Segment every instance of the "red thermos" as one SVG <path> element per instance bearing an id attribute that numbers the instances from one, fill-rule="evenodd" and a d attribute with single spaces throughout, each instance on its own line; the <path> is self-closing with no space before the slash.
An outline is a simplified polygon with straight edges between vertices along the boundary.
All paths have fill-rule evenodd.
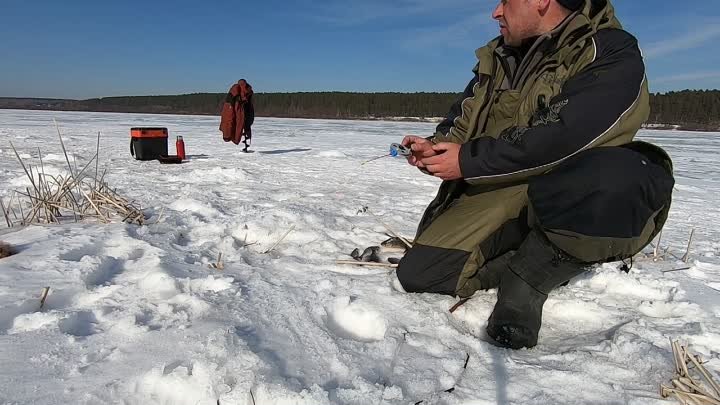
<path id="1" fill-rule="evenodd" d="M 182 136 L 177 136 L 176 145 L 177 156 L 182 160 L 185 160 L 186 155 L 185 154 L 185 147 L 184 142 Z"/>

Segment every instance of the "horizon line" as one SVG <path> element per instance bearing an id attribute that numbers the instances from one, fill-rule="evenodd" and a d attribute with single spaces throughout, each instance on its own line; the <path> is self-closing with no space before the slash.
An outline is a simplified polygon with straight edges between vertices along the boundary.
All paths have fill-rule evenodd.
<path id="1" fill-rule="evenodd" d="M 48 100 L 69 101 L 79 101 L 98 100 L 112 98 L 145 97 L 172 97 L 205 94 L 224 94 L 227 92 L 195 92 L 191 93 L 167 94 L 122 95 L 106 96 L 99 97 L 81 98 L 40 97 L 6 96 L 0 95 L 0 99 Z M 418 91 L 414 92 L 404 91 L 372 91 L 374 92 L 358 91 L 330 90 L 317 90 L 317 91 L 263 92 L 257 92 L 253 94 L 290 94 L 335 93 L 368 94 L 459 94 L 463 92 L 443 91 Z M 653 95 L 664 95 L 670 93 L 675 93 L 689 91 L 720 91 L 720 88 L 687 88 L 679 90 L 670 90 L 662 92 L 649 92 Z"/>

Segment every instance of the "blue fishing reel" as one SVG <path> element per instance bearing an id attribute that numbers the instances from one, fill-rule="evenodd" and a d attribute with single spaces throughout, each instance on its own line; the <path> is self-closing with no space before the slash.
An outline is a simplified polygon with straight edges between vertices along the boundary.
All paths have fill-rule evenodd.
<path id="1" fill-rule="evenodd" d="M 387 155 L 383 155 L 367 160 L 361 163 L 361 166 L 369 162 L 377 160 L 386 157 L 399 157 L 397 156 L 407 157 L 411 156 L 412 152 L 410 148 L 398 143 L 392 143 L 390 147 L 389 153 Z"/>
<path id="2" fill-rule="evenodd" d="M 410 156 L 412 152 L 410 148 L 398 143 L 392 143 L 390 147 L 390 151 L 389 154 L 391 157 L 395 157 L 400 156 L 406 157 Z"/>

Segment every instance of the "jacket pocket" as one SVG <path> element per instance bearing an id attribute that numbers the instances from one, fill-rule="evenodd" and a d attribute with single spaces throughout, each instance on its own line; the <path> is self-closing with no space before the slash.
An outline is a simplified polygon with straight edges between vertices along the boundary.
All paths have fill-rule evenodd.
<path id="1" fill-rule="evenodd" d="M 486 135 L 498 138 L 501 132 L 510 126 L 514 126 L 520 103 L 521 92 L 518 90 L 503 90 L 495 93 L 492 102 L 493 104 L 490 111 L 485 132 Z"/>

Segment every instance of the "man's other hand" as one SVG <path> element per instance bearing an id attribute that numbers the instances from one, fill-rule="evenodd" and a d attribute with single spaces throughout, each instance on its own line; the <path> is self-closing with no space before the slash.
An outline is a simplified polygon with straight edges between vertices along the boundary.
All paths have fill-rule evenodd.
<path id="1" fill-rule="evenodd" d="M 462 175 L 459 162 L 459 153 L 461 145 L 453 143 L 440 143 L 432 146 L 433 151 L 437 155 L 423 158 L 420 162 L 426 170 L 436 177 L 446 180 L 453 180 L 462 178 Z"/>
<path id="2" fill-rule="evenodd" d="M 437 155 L 433 148 L 433 143 L 425 138 L 411 135 L 403 138 L 402 145 L 411 148 L 412 154 L 407 159 L 410 164 L 419 168 L 426 168 L 422 162 L 422 159 Z"/>

